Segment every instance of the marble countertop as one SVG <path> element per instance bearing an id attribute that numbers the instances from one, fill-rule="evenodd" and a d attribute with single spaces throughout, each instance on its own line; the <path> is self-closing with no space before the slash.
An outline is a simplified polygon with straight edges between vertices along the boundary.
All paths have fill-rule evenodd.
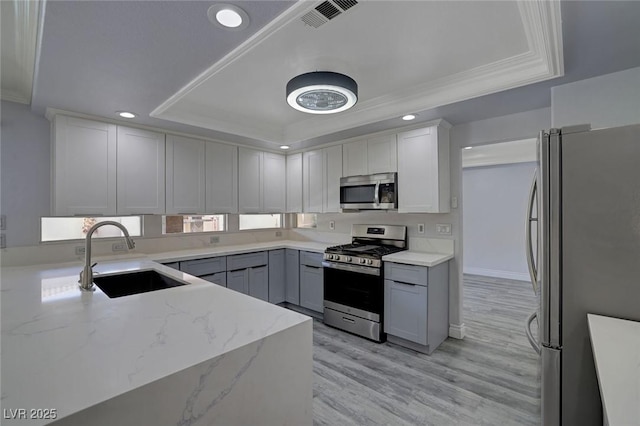
<path id="1" fill-rule="evenodd" d="M 207 282 L 146 259 L 99 263 L 94 269 L 99 274 L 152 269 L 189 284 L 164 290 L 110 299 L 100 290 L 89 293 L 79 291 L 77 284 L 81 263 L 57 267 L 50 265 L 2 268 L 1 310 L 2 402 L 3 409 L 56 409 L 58 419 L 269 336 L 304 322 L 311 318 Z M 47 420 L 31 420 L 19 424 L 47 424 Z"/>
<path id="2" fill-rule="evenodd" d="M 610 426 L 623 425 L 640 425 L 640 322 L 630 321 L 592 314 L 588 314 L 588 321 L 594 357 L 603 406 L 605 420 Z"/>
<path id="3" fill-rule="evenodd" d="M 453 253 L 430 253 L 413 251 L 404 251 L 391 254 L 382 257 L 383 261 L 422 266 L 433 267 L 454 258 Z"/>
<path id="4" fill-rule="evenodd" d="M 208 257 L 247 253 L 264 250 L 272 250 L 286 248 L 322 253 L 328 247 L 336 244 L 308 241 L 281 240 L 275 241 L 237 245 L 213 246 L 205 248 L 181 250 L 177 251 L 151 254 L 147 255 L 149 259 L 164 263 L 202 258 Z"/>

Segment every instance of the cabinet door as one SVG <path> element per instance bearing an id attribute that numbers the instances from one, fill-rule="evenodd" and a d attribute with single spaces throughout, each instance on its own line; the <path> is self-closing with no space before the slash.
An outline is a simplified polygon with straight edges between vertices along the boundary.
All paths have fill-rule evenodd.
<path id="1" fill-rule="evenodd" d="M 249 290 L 248 294 L 252 296 L 260 299 L 265 301 L 269 301 L 269 275 L 268 266 L 262 266 L 258 267 L 253 267 L 248 269 L 249 277 Z"/>
<path id="2" fill-rule="evenodd" d="M 299 294 L 300 290 L 300 278 L 299 255 L 299 251 L 294 249 L 285 249 L 285 261 L 286 275 L 285 279 L 286 283 L 286 294 L 285 296 L 286 302 L 298 305 L 300 304 L 300 298 Z"/>
<path id="3" fill-rule="evenodd" d="M 199 278 L 222 286 L 226 287 L 226 272 L 220 272 L 214 274 L 206 275 Z"/>
<path id="4" fill-rule="evenodd" d="M 343 176 L 351 176 L 364 175 L 368 174 L 367 169 L 368 160 L 367 143 L 366 139 L 361 141 L 351 142 L 343 145 Z"/>
<path id="5" fill-rule="evenodd" d="M 367 169 L 369 174 L 396 172 L 397 170 L 397 151 L 396 134 L 392 135 L 382 136 L 367 140 L 367 149 L 368 155 L 367 157 L 368 165 Z"/>
<path id="6" fill-rule="evenodd" d="M 262 189 L 263 199 L 262 212 L 267 213 L 281 213 L 285 211 L 286 203 L 286 160 L 284 155 L 265 152 L 263 154 L 263 191 Z"/>
<path id="7" fill-rule="evenodd" d="M 249 294 L 249 269 L 239 269 L 241 270 L 227 271 L 226 275 L 227 287 L 228 288 L 244 294 Z"/>
<path id="8" fill-rule="evenodd" d="M 324 167 L 324 158 L 322 149 L 321 150 L 308 151 L 303 153 L 303 211 L 307 213 L 321 213 L 323 208 Z"/>
<path id="9" fill-rule="evenodd" d="M 303 178 L 302 153 L 297 153 L 286 157 L 286 212 L 291 213 L 300 213 L 303 211 L 302 206 L 302 184 Z"/>
<path id="10" fill-rule="evenodd" d="M 342 176 L 342 146 L 338 145 L 323 149 L 325 156 L 325 176 L 324 185 L 323 212 L 340 212 L 340 179 Z"/>
<path id="11" fill-rule="evenodd" d="M 439 129 L 434 127 L 401 133 L 398 136 L 398 212 L 403 213 L 419 212 L 432 213 L 449 212 L 449 153 L 448 138 L 438 137 Z M 443 129 L 443 133 L 447 133 L 447 129 Z"/>
<path id="12" fill-rule="evenodd" d="M 212 214 L 221 213 L 238 213 L 238 148 L 235 146 L 210 142 L 206 142 L 205 150 L 206 152 L 206 195 L 205 199 L 206 207 L 206 213 Z"/>
<path id="13" fill-rule="evenodd" d="M 53 186 L 52 203 L 52 215 L 116 215 L 116 150 L 117 142 L 115 125 L 57 115 L 53 120 L 52 171 Z"/>
<path id="14" fill-rule="evenodd" d="M 164 214 L 165 210 L 165 134 L 118 126 L 117 133 L 117 213 L 125 215 L 130 214 Z"/>
<path id="15" fill-rule="evenodd" d="M 323 271 L 321 267 L 313 267 L 306 265 L 300 265 L 300 306 L 310 309 L 317 312 L 323 312 L 324 289 L 323 284 Z"/>
<path id="16" fill-rule="evenodd" d="M 285 272 L 285 249 L 269 250 L 269 263 L 268 261 L 269 274 L 268 278 L 269 284 L 269 302 L 276 304 L 284 302 L 285 300 L 286 279 Z"/>
<path id="17" fill-rule="evenodd" d="M 261 213 L 263 162 L 263 153 L 260 151 L 240 147 L 239 150 L 239 176 L 238 180 L 239 208 L 240 213 Z"/>
<path id="18" fill-rule="evenodd" d="M 384 329 L 386 333 L 423 345 L 427 345 L 427 287 L 388 280 L 385 280 L 384 289 Z"/>
<path id="19" fill-rule="evenodd" d="M 170 135 L 168 135 L 166 142 L 166 214 L 174 214 L 205 213 L 205 142 L 199 140 Z"/>

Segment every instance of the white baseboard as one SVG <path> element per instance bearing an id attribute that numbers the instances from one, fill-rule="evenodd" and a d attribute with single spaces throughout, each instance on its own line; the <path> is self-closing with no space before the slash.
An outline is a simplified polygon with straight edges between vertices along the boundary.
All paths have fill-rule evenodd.
<path id="1" fill-rule="evenodd" d="M 470 267 L 465 267 L 462 273 L 477 275 L 509 279 L 525 281 L 530 281 L 530 277 L 528 273 L 523 273 L 508 271 L 488 269 L 484 268 Z"/>
<path id="2" fill-rule="evenodd" d="M 450 324 L 449 331 L 449 336 L 453 338 L 459 339 L 463 339 L 465 337 L 466 333 L 466 326 L 463 322 L 463 324 Z"/>

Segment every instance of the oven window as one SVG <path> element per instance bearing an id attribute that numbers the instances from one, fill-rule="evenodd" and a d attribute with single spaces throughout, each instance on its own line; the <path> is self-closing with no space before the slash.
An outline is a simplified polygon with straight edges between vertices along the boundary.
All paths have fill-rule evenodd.
<path id="1" fill-rule="evenodd" d="M 384 299 L 384 289 L 382 277 L 354 272 L 324 267 L 324 299 L 332 302 L 378 314 L 382 314 Z"/>
<path id="2" fill-rule="evenodd" d="M 370 185 L 364 185 L 345 187 L 341 187 L 341 195 L 340 197 L 341 203 L 373 203 L 375 196 L 375 185 L 374 184 Z"/>

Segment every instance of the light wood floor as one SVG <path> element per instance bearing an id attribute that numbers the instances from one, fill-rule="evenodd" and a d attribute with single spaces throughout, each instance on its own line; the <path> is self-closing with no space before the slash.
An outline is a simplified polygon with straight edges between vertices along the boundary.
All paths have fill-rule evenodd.
<path id="1" fill-rule="evenodd" d="M 530 283 L 468 275 L 464 279 L 464 312 L 467 336 L 464 340 L 448 339 L 430 356 L 387 343 L 378 344 L 326 326 L 319 321 L 314 321 L 314 369 L 313 412 L 315 425 L 538 425 L 540 421 L 540 387 L 538 357 L 529 345 L 523 330 L 525 319 L 535 307 L 535 299 Z"/>

